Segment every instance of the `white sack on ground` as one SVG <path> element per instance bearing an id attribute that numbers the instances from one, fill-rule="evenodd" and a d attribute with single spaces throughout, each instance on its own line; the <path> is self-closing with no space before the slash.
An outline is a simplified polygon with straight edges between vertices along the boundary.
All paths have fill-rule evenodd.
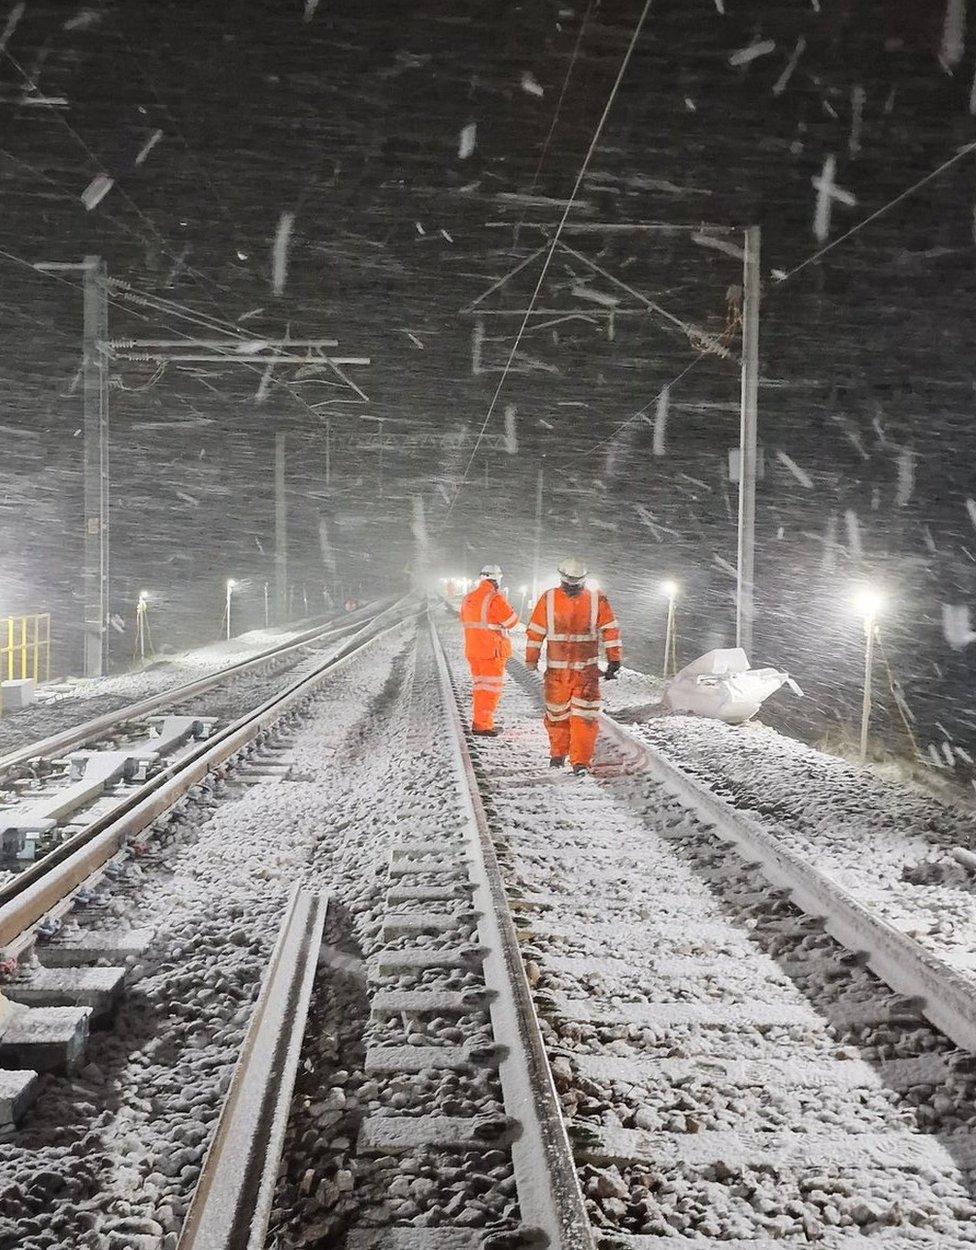
<path id="1" fill-rule="evenodd" d="M 713 650 L 688 665 L 666 683 L 662 698 L 663 707 L 675 713 L 718 719 L 729 724 L 742 724 L 755 715 L 765 700 L 786 684 L 798 695 L 803 696 L 799 686 L 784 672 L 772 668 L 750 669 L 747 656 L 741 648 Z"/>

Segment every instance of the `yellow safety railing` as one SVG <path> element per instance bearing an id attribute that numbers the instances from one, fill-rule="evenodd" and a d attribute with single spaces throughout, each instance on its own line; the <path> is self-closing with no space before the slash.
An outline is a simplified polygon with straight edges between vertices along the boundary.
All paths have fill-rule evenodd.
<path id="1" fill-rule="evenodd" d="M 0 679 L 9 680 L 33 678 L 35 682 L 50 680 L 51 650 L 51 613 L 41 613 L 14 617 L 0 618 Z"/>

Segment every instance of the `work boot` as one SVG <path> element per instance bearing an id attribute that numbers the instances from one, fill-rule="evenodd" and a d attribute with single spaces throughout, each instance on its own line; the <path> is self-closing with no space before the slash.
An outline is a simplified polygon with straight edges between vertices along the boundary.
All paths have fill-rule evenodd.
<path id="1" fill-rule="evenodd" d="M 582 763 L 573 764 L 573 771 L 574 775 L 579 776 L 585 775 L 589 772 L 588 765 Z"/>
<path id="2" fill-rule="evenodd" d="M 474 729 L 473 727 L 472 732 L 474 736 L 497 737 L 500 731 L 496 728 L 486 729 Z"/>
<path id="3" fill-rule="evenodd" d="M 549 766 L 551 769 L 562 768 L 565 766 L 566 760 L 566 756 L 552 756 L 549 761 Z"/>

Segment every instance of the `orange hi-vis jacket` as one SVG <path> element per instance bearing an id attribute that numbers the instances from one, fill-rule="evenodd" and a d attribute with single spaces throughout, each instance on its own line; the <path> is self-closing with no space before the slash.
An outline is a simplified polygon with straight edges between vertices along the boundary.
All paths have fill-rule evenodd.
<path id="1" fill-rule="evenodd" d="M 463 599 L 460 610 L 460 618 L 464 631 L 465 655 L 469 661 L 500 659 L 506 660 L 512 656 L 512 647 L 508 632 L 518 623 L 517 615 L 501 593 L 490 580 L 484 579 Z"/>
<path id="2" fill-rule="evenodd" d="M 621 644 L 619 627 L 606 596 L 598 591 L 585 588 L 573 599 L 559 587 L 547 591 L 538 600 L 527 628 L 526 661 L 531 664 L 538 662 L 543 640 L 547 644 L 546 672 L 557 670 L 582 671 L 597 665 L 601 637 L 609 660 L 621 660 Z"/>

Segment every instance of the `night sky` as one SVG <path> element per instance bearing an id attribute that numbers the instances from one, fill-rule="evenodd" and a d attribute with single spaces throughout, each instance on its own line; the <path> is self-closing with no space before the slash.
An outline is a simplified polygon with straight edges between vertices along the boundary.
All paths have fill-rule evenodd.
<path id="1" fill-rule="evenodd" d="M 258 624 L 260 589 L 272 573 L 274 432 L 288 433 L 292 579 L 320 604 L 322 588 L 368 594 L 407 585 L 408 571 L 473 571 L 485 559 L 499 559 L 516 587 L 531 576 L 536 482 L 544 469 L 543 568 L 568 551 L 584 554 L 618 610 L 632 662 L 657 663 L 665 604 L 655 589 L 661 576 L 677 577 L 682 659 L 732 640 L 736 488 L 729 482 L 729 449 L 736 444 L 740 338 L 733 318 L 742 265 L 733 253 L 749 223 L 763 227 L 756 660 L 790 669 L 807 692 L 804 704 L 782 704 L 783 723 L 818 739 L 857 715 L 860 626 L 849 605 L 854 587 L 870 579 L 888 597 L 882 635 L 922 746 L 976 748 L 966 612 L 976 592 L 973 318 L 976 154 L 960 159 L 897 205 L 885 206 L 975 139 L 974 49 L 964 0 L 661 0 L 653 5 L 536 301 L 551 317 L 535 317 L 474 451 L 544 253 L 489 295 L 496 282 L 543 246 L 562 215 L 643 4 L 349 2 L 4 4 L 2 40 L 3 546 L 0 552 L 0 612 L 51 609 L 62 671 L 78 671 L 81 517 L 81 293 L 76 279 L 33 272 L 34 261 L 102 256 L 113 284 L 110 339 L 232 336 L 339 339 L 338 354 L 371 358 L 348 371 L 368 402 L 321 367 L 112 362 L 112 611 L 129 619 L 140 586 L 152 587 L 159 638 L 175 645 L 218 632 L 224 577 L 248 579 L 241 611 Z M 815 183 L 832 164 L 839 193 L 817 236 Z M 878 209 L 886 210 L 827 256 L 791 271 Z M 900 721 L 880 714 L 892 747 L 900 745 Z M 114 635 L 119 660 L 131 652 L 129 633 Z"/>

